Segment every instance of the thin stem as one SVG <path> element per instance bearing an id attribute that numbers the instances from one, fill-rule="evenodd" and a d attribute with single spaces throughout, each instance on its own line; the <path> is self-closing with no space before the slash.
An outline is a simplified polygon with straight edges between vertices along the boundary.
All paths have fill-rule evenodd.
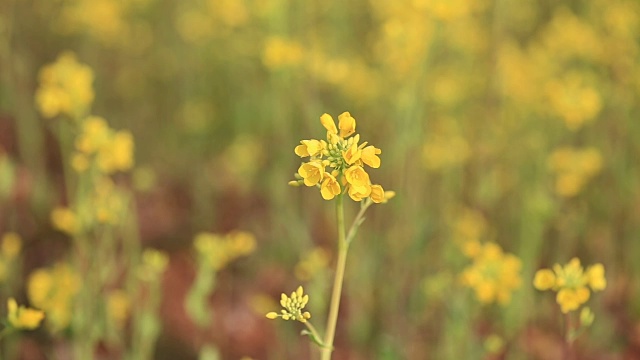
<path id="1" fill-rule="evenodd" d="M 320 338 L 319 334 L 315 328 L 311 323 L 310 321 L 306 321 L 304 324 L 310 332 L 313 337 L 319 341 L 321 341 Z"/>
<path id="2" fill-rule="evenodd" d="M 571 324 L 571 320 L 570 313 L 566 313 L 564 317 L 565 323 L 565 342 L 563 352 L 563 359 L 568 360 L 573 360 L 573 351 L 572 347 L 573 339 L 573 330 Z"/>
<path id="3" fill-rule="evenodd" d="M 332 294 L 329 313 L 327 323 L 324 346 L 321 351 L 321 360 L 330 360 L 333 349 L 333 344 L 339 309 L 342 286 L 344 278 L 348 248 L 348 244 L 345 233 L 343 200 L 344 194 L 337 196 L 336 208 L 338 231 L 338 242 L 339 250 L 333 289 Z"/>

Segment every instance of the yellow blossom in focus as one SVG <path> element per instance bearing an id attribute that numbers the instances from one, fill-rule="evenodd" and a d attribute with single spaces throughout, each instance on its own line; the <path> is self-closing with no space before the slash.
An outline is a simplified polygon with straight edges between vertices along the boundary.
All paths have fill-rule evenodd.
<path id="1" fill-rule="evenodd" d="M 283 308 L 280 314 L 273 312 L 266 313 L 266 317 L 270 319 L 274 319 L 279 317 L 285 320 L 299 321 L 304 323 L 311 318 L 311 314 L 308 312 L 302 312 L 303 309 L 309 301 L 309 296 L 303 293 L 303 289 L 300 285 L 296 291 L 291 293 L 291 296 L 287 296 L 286 294 L 282 293 L 280 303 Z"/>
<path id="2" fill-rule="evenodd" d="M 572 258 L 569 263 L 563 266 L 555 264 L 552 269 L 542 269 L 537 271 L 533 283 L 535 288 L 542 291 L 549 290 L 557 292 L 556 301 L 561 307 L 561 312 L 566 313 L 576 310 L 582 305 L 589 300 L 590 296 L 589 287 L 593 291 L 600 291 L 605 289 L 606 285 L 606 280 L 604 276 L 604 268 L 602 264 L 596 264 L 584 270 L 578 258 Z"/>
<path id="3" fill-rule="evenodd" d="M 377 203 L 386 203 L 395 193 L 389 191 L 387 197 L 381 185 L 372 185 L 368 174 L 364 168 L 364 164 L 374 168 L 379 168 L 381 150 L 364 142 L 360 144 L 360 134 L 355 134 L 356 120 L 349 112 L 343 112 L 339 117 L 338 127 L 330 115 L 325 113 L 320 118 L 321 125 L 327 130 L 327 140 L 302 140 L 294 151 L 298 156 L 311 158 L 300 166 L 296 175 L 297 179 L 288 183 L 296 187 L 303 183 L 307 186 L 319 186 L 323 199 L 330 200 L 345 193 L 355 201 L 361 201 L 367 199 Z"/>
<path id="4" fill-rule="evenodd" d="M 521 267 L 521 261 L 514 255 L 503 252 L 499 245 L 492 243 L 486 243 L 475 256 L 473 259 L 473 264 L 466 268 L 462 274 L 461 279 L 464 285 L 474 289 L 478 300 L 483 303 L 489 304 L 495 301 L 502 305 L 506 305 L 510 302 L 512 292 L 520 287 L 521 279 L 519 274 Z"/>
<path id="5" fill-rule="evenodd" d="M 86 112 L 93 101 L 94 95 L 92 86 L 93 78 L 93 71 L 86 65 L 82 64 L 77 61 L 75 54 L 68 52 L 61 53 L 56 61 L 43 67 L 40 72 L 39 77 L 39 86 L 36 92 L 35 98 L 37 106 L 41 113 L 45 118 L 52 118 L 59 115 L 65 115 L 75 118 L 82 115 Z"/>
<path id="6" fill-rule="evenodd" d="M 7 303 L 8 311 L 8 323 L 14 328 L 32 330 L 40 326 L 41 321 L 44 319 L 44 312 L 39 310 L 28 308 L 23 306 L 19 306 L 14 298 L 9 298 Z"/>
<path id="7" fill-rule="evenodd" d="M 298 174 L 304 179 L 304 184 L 307 186 L 313 186 L 319 183 L 323 179 L 324 175 L 324 166 L 318 161 L 312 161 L 308 163 L 303 163 L 298 170 Z"/>
<path id="8" fill-rule="evenodd" d="M 322 197 L 326 200 L 330 200 L 341 193 L 341 189 L 340 185 L 334 176 L 330 174 L 325 174 L 325 178 L 321 186 L 321 193 Z"/>

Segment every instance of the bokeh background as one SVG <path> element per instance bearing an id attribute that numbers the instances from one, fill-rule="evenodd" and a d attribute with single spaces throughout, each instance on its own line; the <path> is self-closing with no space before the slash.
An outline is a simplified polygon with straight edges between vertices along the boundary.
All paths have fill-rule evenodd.
<path id="1" fill-rule="evenodd" d="M 382 166 L 370 172 L 374 181 L 397 194 L 389 203 L 372 206 L 350 250 L 336 342 L 335 359 L 561 359 L 564 339 L 563 318 L 552 293 L 533 289 L 534 271 L 579 257 L 584 265 L 603 263 L 608 287 L 588 300 L 596 321 L 574 344 L 577 359 L 640 359 L 640 42 L 640 2 L 633 0 L 414 0 L 410 1 L 162 0 L 5 0 L 0 3 L 0 234 L 17 233 L 22 243 L 19 255 L 4 254 L 0 302 L 10 296 L 33 306 L 45 300 L 33 298 L 34 272 L 49 272 L 48 288 L 72 289 L 58 305 L 70 320 L 55 325 L 49 314 L 41 328 L 3 339 L 4 356 L 27 359 L 64 359 L 82 353 L 88 329 L 95 358 L 196 359 L 199 355 L 225 359 L 312 359 L 312 345 L 299 334 L 302 324 L 265 319 L 266 311 L 278 310 L 279 295 L 304 284 L 316 326 L 323 328 L 336 249 L 335 204 L 322 199 L 317 189 L 286 186 L 302 161 L 292 151 L 301 139 L 324 138 L 319 115 L 351 112 L 362 138 L 382 149 Z M 86 193 L 98 188 L 73 153 L 88 115 L 102 116 L 113 133 L 126 134 L 123 165 L 99 175 L 109 181 L 107 199 L 122 199 L 114 220 L 86 221 L 82 231 L 63 226 L 103 203 Z M 460 276 L 474 260 L 465 255 L 465 244 L 495 242 L 521 262 L 512 275 L 521 279 L 507 304 L 479 300 Z M 55 113 L 59 94 L 39 100 L 37 94 L 51 77 L 45 69 L 63 58 L 67 67 L 56 75 L 68 88 L 94 92 L 73 111 Z M 197 236 L 218 240 L 209 254 L 211 269 L 205 270 Z M 167 264 L 142 255 L 146 249 L 159 249 Z M 65 271 L 75 274 L 75 280 L 55 285 Z M 354 216 L 358 204 L 347 201 L 347 220 Z M 198 305 L 184 305 L 198 286 Z M 145 275 L 139 268 L 162 264 Z M 237 236 L 247 241 L 234 247 Z"/>

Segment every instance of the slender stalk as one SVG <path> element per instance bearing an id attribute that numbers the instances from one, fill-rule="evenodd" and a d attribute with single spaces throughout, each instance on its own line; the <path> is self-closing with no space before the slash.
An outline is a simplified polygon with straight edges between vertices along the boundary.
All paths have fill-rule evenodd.
<path id="1" fill-rule="evenodd" d="M 573 343 L 573 331 L 571 321 L 570 313 L 564 314 L 565 326 L 565 343 L 563 349 L 563 360 L 573 360 L 573 351 L 572 347 Z"/>
<path id="2" fill-rule="evenodd" d="M 339 250 L 333 289 L 332 294 L 329 313 L 327 323 L 324 346 L 321 351 L 321 360 L 330 360 L 333 349 L 333 344 L 339 309 L 342 286 L 344 278 L 348 248 L 348 243 L 346 239 L 345 230 L 344 217 L 343 198 L 344 194 L 337 196 L 336 208 L 338 231 L 338 242 Z"/>

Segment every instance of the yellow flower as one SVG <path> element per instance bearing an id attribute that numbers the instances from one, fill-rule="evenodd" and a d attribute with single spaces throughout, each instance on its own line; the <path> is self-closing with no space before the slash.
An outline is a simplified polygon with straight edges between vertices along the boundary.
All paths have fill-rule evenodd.
<path id="1" fill-rule="evenodd" d="M 370 197 L 373 202 L 377 203 L 381 203 L 385 201 L 385 193 L 381 185 L 371 185 L 371 190 Z"/>
<path id="2" fill-rule="evenodd" d="M 510 303 L 512 291 L 520 287 L 521 281 L 519 274 L 521 267 L 521 261 L 515 255 L 503 253 L 502 249 L 496 243 L 488 243 L 482 245 L 475 255 L 473 260 L 473 264 L 467 267 L 461 275 L 461 279 L 463 284 L 474 289 L 477 298 L 480 302 L 488 304 L 495 301 L 502 305 Z"/>
<path id="3" fill-rule="evenodd" d="M 321 162 L 317 161 L 311 161 L 301 165 L 298 170 L 298 174 L 302 177 L 306 186 L 313 186 L 319 183 L 323 179 L 325 171 L 324 167 Z"/>
<path id="4" fill-rule="evenodd" d="M 44 317 L 44 312 L 35 309 L 27 308 L 23 306 L 19 306 L 14 298 L 9 298 L 7 303 L 8 309 L 8 321 L 11 326 L 17 329 L 26 329 L 31 330 L 37 328 L 40 324 Z"/>
<path id="5" fill-rule="evenodd" d="M 572 258 L 569 263 L 564 266 L 556 263 L 553 267 L 553 271 L 549 269 L 542 269 L 537 272 L 534 279 L 534 287 L 539 290 L 551 290 L 557 292 L 556 301 L 560 305 L 562 313 L 567 313 L 571 311 L 576 310 L 583 304 L 589 300 L 590 296 L 589 287 L 593 291 L 602 291 L 606 286 L 606 280 L 604 276 L 604 268 L 602 264 L 596 264 L 588 268 L 586 272 L 583 269 L 578 258 Z"/>
<path id="6" fill-rule="evenodd" d="M 323 143 L 318 140 L 313 139 L 311 140 L 302 140 L 300 145 L 297 146 L 294 151 L 298 156 L 302 157 L 315 156 L 319 154 L 324 148 Z"/>
<path id="7" fill-rule="evenodd" d="M 320 119 L 321 123 L 330 134 L 337 134 L 338 132 L 334 121 L 331 115 L 325 113 L 325 114 L 322 115 Z"/>
<path id="8" fill-rule="evenodd" d="M 365 164 L 377 169 L 380 165 L 380 160 L 378 156 L 382 151 L 372 146 L 367 146 L 367 141 L 359 145 L 360 135 L 355 133 L 356 122 L 349 112 L 344 112 L 339 117 L 338 128 L 330 114 L 323 114 L 320 118 L 320 122 L 327 131 L 327 141 L 321 140 L 302 140 L 294 150 L 299 157 L 310 157 L 310 161 L 302 164 L 295 175 L 297 179 L 288 183 L 293 186 L 299 186 L 303 183 L 307 186 L 314 186 L 319 184 L 322 197 L 328 201 L 346 192 L 355 201 L 360 201 L 368 197 L 375 203 L 385 203 L 396 194 L 392 191 L 385 192 L 379 184 L 372 187 L 368 173 L 362 168 Z"/>
<path id="9" fill-rule="evenodd" d="M 194 247 L 198 253 L 200 261 L 204 261 L 215 270 L 220 270 L 227 264 L 235 259 L 249 254 L 254 251 L 256 244 L 255 237 L 251 233 L 239 231 L 235 231 L 225 235 L 221 235 L 205 232 L 197 234 L 194 239 Z"/>
<path id="10" fill-rule="evenodd" d="M 127 293 L 123 290 L 115 290 L 110 292 L 107 298 L 107 311 L 110 317 L 114 322 L 116 326 L 121 327 L 123 326 L 129 316 L 131 307 L 131 302 Z"/>
<path id="11" fill-rule="evenodd" d="M 325 178 L 321 186 L 321 193 L 322 197 L 326 200 L 330 200 L 341 193 L 340 185 L 334 176 L 330 174 L 325 174 Z"/>
<path id="12" fill-rule="evenodd" d="M 57 332 L 63 330 L 69 325 L 73 313 L 75 296 L 77 295 L 81 285 L 79 276 L 75 273 L 69 265 L 65 263 L 59 263 L 50 268 L 41 268 L 36 270 L 29 275 L 27 286 L 27 294 L 32 304 L 38 308 L 46 312 L 48 321 L 47 322 L 52 332 Z"/>
<path id="13" fill-rule="evenodd" d="M 358 148 L 358 144 L 354 141 L 350 147 L 345 151 L 342 151 L 342 155 L 345 161 L 348 165 L 353 165 L 356 161 L 360 160 L 362 154 L 362 150 Z"/>
<path id="14" fill-rule="evenodd" d="M 349 112 L 344 112 L 338 116 L 339 123 L 338 126 L 340 130 L 340 137 L 345 138 L 351 135 L 355 132 L 356 122 Z"/>
<path id="15" fill-rule="evenodd" d="M 79 227 L 76 215 L 71 209 L 64 207 L 56 207 L 51 213 L 51 222 L 55 228 L 70 235 L 75 234 L 78 230 Z"/>
<path id="16" fill-rule="evenodd" d="M 369 176 L 366 172 L 362 166 L 352 166 L 346 170 L 344 174 L 347 181 L 350 185 L 355 186 L 368 186 L 370 183 Z"/>
<path id="17" fill-rule="evenodd" d="M 368 146 L 361 150 L 363 151 L 362 152 L 361 157 L 363 162 L 369 166 L 373 168 L 379 168 L 380 166 L 381 161 L 379 157 L 376 155 L 381 154 L 381 150 L 372 146 Z"/>
<path id="18" fill-rule="evenodd" d="M 302 286 L 299 286 L 296 291 L 291 293 L 291 297 L 281 293 L 281 299 L 280 303 L 283 308 L 280 314 L 273 312 L 266 313 L 266 318 L 273 319 L 280 317 L 285 320 L 299 321 L 304 323 L 311 318 L 311 314 L 308 312 L 304 312 L 301 310 L 305 307 L 309 300 L 309 296 L 303 294 L 303 290 Z"/>
<path id="19" fill-rule="evenodd" d="M 369 197 L 372 191 L 372 187 L 369 185 L 350 185 L 348 189 L 348 193 L 351 198 L 355 201 L 360 201 L 366 198 L 367 197 Z"/>

